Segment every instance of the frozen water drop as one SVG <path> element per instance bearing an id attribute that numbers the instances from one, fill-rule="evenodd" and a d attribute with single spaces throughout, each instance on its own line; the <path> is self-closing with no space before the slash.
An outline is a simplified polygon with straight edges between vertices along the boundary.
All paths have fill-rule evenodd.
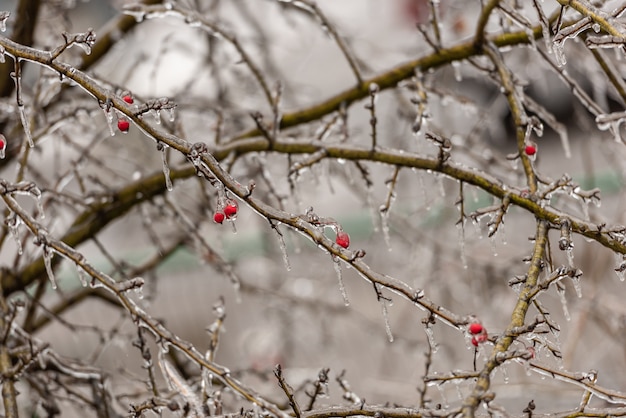
<path id="1" fill-rule="evenodd" d="M 0 30 L 1 32 L 5 32 L 7 28 L 6 23 L 8 19 L 10 16 L 10 12 L 6 11 L 0 11 Z"/>
<path id="2" fill-rule="evenodd" d="M 88 273 L 79 265 L 76 265 L 77 272 L 78 276 L 80 282 L 83 287 L 87 287 L 89 283 L 89 279 L 90 277 Z"/>
<path id="3" fill-rule="evenodd" d="M 126 14 L 134 17 L 137 23 L 141 23 L 145 19 L 146 15 L 145 11 L 141 10 L 138 5 L 130 5 L 124 8 L 124 14 Z"/>

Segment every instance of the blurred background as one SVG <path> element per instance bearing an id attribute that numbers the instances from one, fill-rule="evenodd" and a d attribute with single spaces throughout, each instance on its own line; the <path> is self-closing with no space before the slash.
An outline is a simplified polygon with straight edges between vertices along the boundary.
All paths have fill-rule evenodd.
<path id="1" fill-rule="evenodd" d="M 474 348 L 462 333 L 438 321 L 425 328 L 430 316 L 399 296 L 383 291 L 391 302 L 380 304 L 371 285 L 344 264 L 341 269 L 349 306 L 345 305 L 332 259 L 305 239 L 281 226 L 287 248 L 284 256 L 278 236 L 263 219 L 242 204 L 236 223 L 213 224 L 214 191 L 194 178 L 174 182 L 174 190 L 134 209 L 78 249 L 101 270 L 114 276 L 144 262 L 185 232 L 179 213 L 187 215 L 214 254 L 190 238 L 144 278 L 148 282 L 136 299 L 169 329 L 204 352 L 208 347 L 214 305 L 223 295 L 227 314 L 216 360 L 262 394 L 278 401 L 282 399 L 271 370 L 279 362 L 293 388 L 301 388 L 327 366 L 334 377 L 344 370 L 354 392 L 369 403 L 417 405 L 424 376 L 473 369 Z M 518 208 L 511 207 L 495 236 L 487 238 L 489 216 L 455 227 L 459 218 L 459 182 L 427 172 L 399 171 L 396 181 L 393 167 L 365 162 L 361 165 L 328 159 L 290 178 L 289 166 L 307 157 L 265 153 L 233 156 L 226 164 L 242 185 L 253 179 L 267 202 L 301 215 L 311 206 L 319 216 L 334 217 L 351 236 L 351 249 L 365 249 L 370 267 L 425 291 L 428 298 L 460 315 L 475 315 L 494 336 L 506 327 L 517 296 L 507 281 L 525 273 L 533 244 L 535 218 Z M 173 17 L 146 20 L 124 35 L 110 52 L 88 71 L 116 91 L 130 91 L 138 103 L 165 96 L 177 102 L 176 121 L 162 120 L 164 126 L 189 141 L 216 145 L 217 132 L 226 141 L 255 126 L 249 112 L 272 114 L 259 87 L 231 45 Z M 452 140 L 454 160 L 485 171 L 521 191 L 525 186 L 521 169 L 505 157 L 517 149 L 505 97 L 473 62 L 462 62 L 421 76 L 428 92 L 427 127 L 413 135 L 415 87 L 410 82 L 380 93 L 376 101 L 379 146 L 435 156 L 438 148 L 423 138 L 427 128 Z M 355 76 L 338 46 L 311 15 L 275 0 L 179 1 L 235 35 L 274 88 L 282 83 L 284 113 L 311 106 L 355 85 Z M 587 205 L 566 194 L 553 197 L 555 206 L 598 223 L 623 224 L 624 145 L 596 128 L 594 120 L 531 48 L 517 48 L 506 55 L 506 62 L 532 97 L 557 116 L 564 128 L 558 131 L 546 126 L 543 136 L 535 138 L 539 152 L 534 164 L 543 178 L 555 180 L 567 173 L 585 189 L 600 188 L 603 206 Z M 43 182 L 46 226 L 61 237 L 79 211 L 57 197 L 64 193 L 84 196 L 117 187 L 161 170 L 163 160 L 153 141 L 133 126 L 129 134 L 110 136 L 104 114 L 81 92 L 66 95 L 72 106 L 84 103 L 88 111 L 71 115 L 56 134 L 43 135 L 29 161 L 31 179 Z M 545 349 L 537 358 L 555 368 L 580 371 L 597 370 L 601 386 L 624 390 L 624 285 L 615 273 L 616 260 L 609 250 L 574 236 L 574 265 L 583 271 L 581 298 L 571 282 L 565 282 L 562 297 L 552 289 L 539 298 L 562 331 L 545 337 L 561 351 L 561 361 Z M 59 353 L 108 370 L 120 410 L 143 396 L 145 375 L 139 350 L 130 345 L 137 333 L 126 313 L 98 299 L 88 299 L 49 324 L 36 335 Z M 418 0 L 317 0 L 317 4 L 351 50 L 366 78 L 433 51 L 415 26 L 428 23 L 429 5 Z M 492 380 L 498 403 L 517 414 L 534 398 L 538 413 L 577 407 L 582 389 L 529 373 L 517 362 L 500 368 Z M 61 30 L 74 33 L 94 28 L 96 34 L 121 12 L 127 1 L 59 1 L 41 9 L 35 45 L 50 49 L 62 43 Z M 567 69 L 606 110 L 620 106 L 584 49 L 573 41 L 566 43 Z M 480 2 L 440 1 L 441 44 L 448 47 L 472 36 Z M 334 125 L 324 141 L 363 144 L 370 142 L 370 114 L 362 101 L 351 106 L 344 126 Z M 42 299 L 46 306 L 54 306 L 80 287 L 75 267 L 63 261 L 56 272 L 61 288 Z M 427 396 L 436 404 L 456 406 L 471 387 L 471 381 L 431 386 Z M 19 258 L 12 239 L 0 251 L 1 265 L 25 265 L 41 254 L 30 242 L 25 243 L 26 257 Z M 466 214 L 501 203 L 468 184 L 462 194 Z M 280 133 L 286 138 L 316 138 L 329 121 L 325 119 Z M 29 64 L 23 83 L 28 98 L 36 94 L 46 74 Z M 566 255 L 557 249 L 558 231 L 553 231 L 551 252 L 553 266 L 568 264 Z M 61 189 L 58 181 L 73 170 L 81 171 L 87 187 L 73 178 Z M 391 183 L 395 188 L 388 217 L 380 215 Z M 341 400 L 341 388 L 332 383 L 328 405 Z M 74 47 L 61 57 L 69 62 L 80 59 L 80 50 Z M 183 157 L 168 153 L 170 167 L 185 165 Z M 16 165 L 7 164 L 0 175 L 11 179 Z M 488 343 L 477 351 L 479 365 L 491 347 Z M 14 10 L 16 2 L 3 1 L 1 10 Z M 432 351 L 432 364 L 427 372 L 425 353 Z M 238 290 L 232 283 L 234 275 L 242 282 Z M 54 103 L 60 113 L 65 103 Z M 7 34 L 15 23 L 9 18 Z"/>

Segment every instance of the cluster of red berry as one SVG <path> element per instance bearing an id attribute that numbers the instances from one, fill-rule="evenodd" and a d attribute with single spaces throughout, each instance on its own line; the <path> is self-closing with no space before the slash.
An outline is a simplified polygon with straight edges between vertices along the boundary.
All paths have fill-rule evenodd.
<path id="1" fill-rule="evenodd" d="M 488 334 L 486 330 L 481 323 L 477 322 L 469 324 L 468 331 L 471 336 L 471 344 L 477 347 L 481 343 L 485 342 L 488 338 Z"/>
<path id="2" fill-rule="evenodd" d="M 130 127 L 130 122 L 124 117 L 119 117 L 118 120 L 117 125 L 119 130 L 124 133 L 128 132 Z M 123 96 L 123 100 L 128 104 L 133 104 L 134 100 L 132 96 L 128 94 Z"/>
<path id="3" fill-rule="evenodd" d="M 222 224 L 225 219 L 235 220 L 238 210 L 238 205 L 235 200 L 229 199 L 222 209 L 218 209 L 214 214 L 213 219 L 215 223 Z"/>

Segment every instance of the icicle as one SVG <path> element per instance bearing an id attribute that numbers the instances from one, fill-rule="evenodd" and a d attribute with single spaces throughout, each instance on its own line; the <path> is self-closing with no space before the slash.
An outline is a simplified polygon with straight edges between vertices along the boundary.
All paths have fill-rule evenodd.
<path id="1" fill-rule="evenodd" d="M 582 275 L 577 273 L 582 273 L 578 269 L 575 274 L 571 277 L 572 282 L 578 298 L 582 298 L 582 287 L 580 281 L 580 275 Z"/>
<path id="2" fill-rule="evenodd" d="M 536 43 L 533 29 L 529 27 L 528 27 L 524 29 L 529 40 L 529 44 L 531 49 L 535 52 L 537 48 L 537 44 Z"/>
<path id="3" fill-rule="evenodd" d="M 166 110 L 169 116 L 168 117 L 169 121 L 171 122 L 175 122 L 176 118 L 176 116 L 174 108 L 171 108 Z"/>
<path id="4" fill-rule="evenodd" d="M 464 226 L 465 222 L 465 219 L 462 219 L 457 226 L 459 238 L 460 258 L 464 269 L 468 269 L 467 255 L 465 249 L 465 230 Z"/>
<path id="5" fill-rule="evenodd" d="M 165 355 L 161 349 L 158 356 L 158 362 L 169 389 L 182 396 L 192 409 L 193 414 L 199 416 L 205 415 L 202 412 L 202 404 L 196 393 L 194 392 L 192 388 L 171 364 L 165 359 Z"/>
<path id="6" fill-rule="evenodd" d="M 34 186 L 29 189 L 29 193 L 32 195 L 35 200 L 36 207 L 37 213 L 38 218 L 41 220 L 45 219 L 45 215 L 41 199 L 42 195 L 41 191 L 38 187 Z"/>
<path id="7" fill-rule="evenodd" d="M 431 348 L 431 352 L 434 354 L 438 351 L 439 347 L 435 339 L 433 330 L 430 324 L 426 324 L 424 328 L 427 338 L 429 344 Z"/>
<path id="8" fill-rule="evenodd" d="M 556 288 L 558 295 L 559 293 L 559 298 L 562 305 L 563 313 L 566 320 L 568 321 L 572 320 L 568 309 L 566 296 L 565 293 L 565 287 L 561 286 L 562 285 L 557 284 Z"/>
<path id="9" fill-rule="evenodd" d="M 438 174 L 435 174 L 435 178 L 438 184 L 440 191 L 441 197 L 446 197 L 446 193 L 444 181 L 444 177 Z"/>
<path id="10" fill-rule="evenodd" d="M 623 254 L 615 253 L 616 263 L 616 267 L 614 270 L 620 281 L 623 282 L 626 280 L 626 260 Z"/>
<path id="11" fill-rule="evenodd" d="M 429 203 L 423 176 L 421 172 L 418 174 L 419 188 L 421 189 L 422 199 L 422 203 L 423 201 L 425 205 L 424 207 L 426 211 L 430 211 L 430 205 Z"/>
<path id="12" fill-rule="evenodd" d="M 509 378 L 508 372 L 506 367 L 500 367 L 496 370 L 500 370 L 502 372 L 503 376 L 503 380 L 505 384 L 508 384 L 510 379 Z"/>
<path id="13" fill-rule="evenodd" d="M 574 265 L 574 258 L 573 245 L 570 245 L 565 251 L 567 258 L 569 267 L 571 268 L 575 268 Z"/>
<path id="14" fill-rule="evenodd" d="M 567 62 L 564 51 L 563 43 L 559 42 L 553 41 L 552 46 L 552 50 L 554 53 L 555 58 L 558 66 L 561 67 L 565 66 Z"/>
<path id="15" fill-rule="evenodd" d="M 448 408 L 449 405 L 446 394 L 445 395 L 444 383 L 442 382 L 437 382 L 437 384 L 435 385 L 438 390 L 441 397 L 443 406 L 444 408 Z"/>
<path id="16" fill-rule="evenodd" d="M 550 36 L 549 22 L 547 20 L 540 19 L 540 21 L 542 32 L 542 37 L 544 41 L 546 49 L 546 50 L 549 54 L 553 52 L 552 51 L 553 42 Z"/>
<path id="17" fill-rule="evenodd" d="M 291 267 L 288 255 L 287 247 L 283 235 L 279 230 L 277 226 L 273 229 L 275 229 L 279 243 L 279 246 L 281 251 L 284 264 L 287 271 L 291 271 Z"/>
<path id="18" fill-rule="evenodd" d="M 381 299 L 382 314 L 384 319 L 385 324 L 385 328 L 387 335 L 388 339 L 390 343 L 394 341 L 394 338 L 391 329 L 388 313 L 388 308 L 385 300 Z"/>
<path id="19" fill-rule="evenodd" d="M 461 383 L 462 383 L 460 379 L 455 379 L 454 382 L 456 388 L 457 398 L 458 396 L 458 401 L 462 401 L 464 398 L 463 394 L 461 390 Z"/>
<path id="20" fill-rule="evenodd" d="M 10 212 L 12 213 L 6 218 L 5 222 L 7 226 L 10 235 L 12 236 L 16 243 L 18 255 L 23 255 L 23 250 L 19 234 L 19 226 L 21 223 L 21 219 L 14 212 Z"/>
<path id="21" fill-rule="evenodd" d="M 113 121 L 113 114 L 110 109 L 107 109 L 106 106 L 102 108 L 110 131 L 111 136 L 115 136 L 115 133 Z"/>
<path id="22" fill-rule="evenodd" d="M 379 211 L 381 222 L 381 227 L 383 234 L 384 240 L 386 244 L 388 251 L 391 252 L 392 250 L 389 222 L 389 208 L 382 205 Z"/>
<path id="23" fill-rule="evenodd" d="M 170 170 L 167 159 L 166 150 L 169 147 L 166 145 L 161 143 L 157 146 L 158 150 L 160 148 L 162 160 L 164 178 L 165 176 L 166 187 L 168 191 L 172 191 L 173 190 L 173 186 L 170 175 Z"/>
<path id="24" fill-rule="evenodd" d="M 490 237 L 491 247 L 493 254 L 494 258 L 498 256 L 498 252 L 496 244 L 496 237 L 497 233 L 493 233 Z"/>
<path id="25" fill-rule="evenodd" d="M 10 16 L 10 12 L 6 11 L 1 11 L 0 14 L 0 30 L 1 32 L 5 32 L 6 30 L 6 23 L 8 19 Z"/>
<path id="26" fill-rule="evenodd" d="M 500 237 L 500 241 L 502 245 L 507 245 L 507 242 L 505 230 L 505 226 L 504 221 L 502 221 L 499 226 L 498 229 L 498 234 Z"/>
<path id="27" fill-rule="evenodd" d="M 22 125 L 30 147 L 34 147 L 34 142 L 32 136 L 30 123 L 30 119 L 29 119 L 27 114 L 26 113 L 25 106 L 23 105 L 18 105 L 18 109 Z"/>
<path id="28" fill-rule="evenodd" d="M 572 38 L 576 37 L 585 30 L 589 28 L 589 20 L 583 19 L 573 25 L 560 29 L 553 39 L 553 43 L 552 47 L 558 65 L 563 67 L 566 63 L 566 58 L 564 52 L 564 45 L 566 40 Z"/>
<path id="29" fill-rule="evenodd" d="M 345 306 L 349 306 L 350 304 L 347 293 L 344 283 L 343 278 L 342 271 L 340 263 L 340 259 L 334 256 L 332 257 L 333 261 L 333 265 L 336 272 L 339 284 L 340 290 L 344 303 Z"/>
<path id="30" fill-rule="evenodd" d="M 451 65 L 452 65 L 455 80 L 459 83 L 463 81 L 463 79 L 460 66 L 462 64 L 458 61 L 452 61 Z"/>
<path id="31" fill-rule="evenodd" d="M 57 282 L 55 276 L 52 265 L 52 260 L 54 253 L 52 249 L 47 245 L 44 244 L 43 251 L 43 258 L 46 271 L 52 287 L 52 289 L 56 290 L 58 286 L 57 287 Z"/>

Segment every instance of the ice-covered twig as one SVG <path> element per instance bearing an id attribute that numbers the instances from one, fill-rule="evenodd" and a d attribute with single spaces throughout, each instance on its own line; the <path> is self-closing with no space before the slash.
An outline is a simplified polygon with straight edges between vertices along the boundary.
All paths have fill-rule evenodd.
<path id="1" fill-rule="evenodd" d="M 293 411 L 296 418 L 301 418 L 302 414 L 300 406 L 295 398 L 293 389 L 286 381 L 282 373 L 282 368 L 279 363 L 274 369 L 274 375 L 276 376 L 279 385 L 287 397 L 289 402 L 289 405 Z"/>

